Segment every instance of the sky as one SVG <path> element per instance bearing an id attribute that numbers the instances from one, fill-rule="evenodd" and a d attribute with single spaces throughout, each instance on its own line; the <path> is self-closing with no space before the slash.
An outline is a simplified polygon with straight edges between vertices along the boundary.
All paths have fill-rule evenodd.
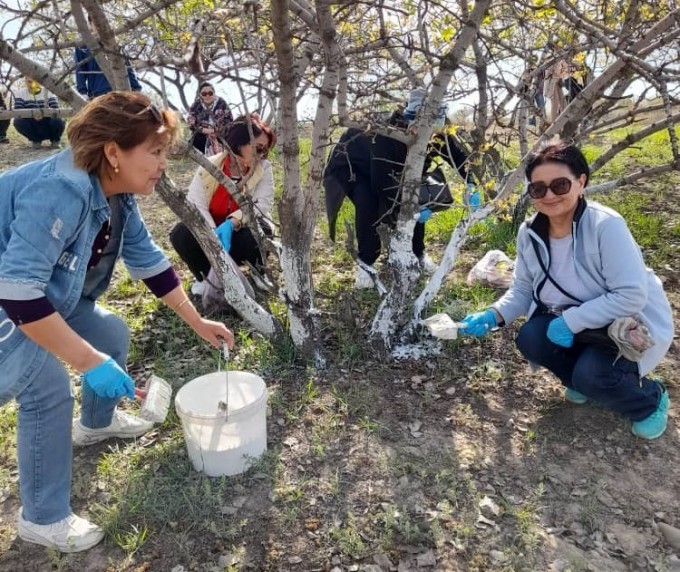
<path id="1" fill-rule="evenodd" d="M 224 80 L 220 82 L 214 82 L 217 94 L 225 99 L 232 109 L 235 115 L 243 112 L 240 91 L 233 80 Z M 298 106 L 298 117 L 305 120 L 314 118 L 316 103 L 316 98 L 309 95 L 302 98 Z M 448 112 L 450 116 L 459 108 L 471 109 L 477 99 L 474 94 L 448 105 Z M 18 30 L 17 23 L 7 23 L 7 18 L 0 18 L 2 22 L 2 36 L 11 41 L 15 36 Z M 182 103 L 175 87 L 166 83 L 169 100 L 179 108 Z M 160 81 L 157 74 L 150 71 L 140 71 L 139 76 L 160 88 Z M 190 106 L 197 89 L 197 82 L 193 79 L 188 86 L 187 100 Z M 630 91 L 634 94 L 640 94 L 645 86 L 639 81 L 633 84 Z M 17 7 L 21 4 L 27 5 L 26 0 L 4 0 L 8 5 Z M 4 75 L 7 71 L 7 65 L 3 63 L 0 68 Z M 250 88 L 244 83 L 244 89 L 247 93 Z M 594 67 L 594 62 L 588 62 Z M 518 66 L 523 65 L 518 61 Z M 186 112 L 187 110 L 179 109 Z"/>

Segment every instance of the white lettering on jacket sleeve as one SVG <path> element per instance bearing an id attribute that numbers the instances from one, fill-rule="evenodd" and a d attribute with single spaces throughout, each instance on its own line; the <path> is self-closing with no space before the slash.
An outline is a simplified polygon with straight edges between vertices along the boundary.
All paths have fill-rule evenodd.
<path id="1" fill-rule="evenodd" d="M 57 262 L 57 265 L 64 269 L 72 272 L 77 269 L 77 263 L 80 257 L 70 252 L 63 252 L 60 256 Z"/>

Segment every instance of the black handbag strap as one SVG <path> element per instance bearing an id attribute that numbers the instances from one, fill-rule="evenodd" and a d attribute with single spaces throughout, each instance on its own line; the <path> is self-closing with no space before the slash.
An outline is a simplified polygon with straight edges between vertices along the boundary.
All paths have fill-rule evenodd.
<path id="1" fill-rule="evenodd" d="M 537 295 L 540 296 L 540 292 L 548 280 L 549 280 L 558 291 L 569 298 L 570 298 L 581 305 L 584 301 L 570 293 L 559 285 L 550 274 L 548 269 L 545 265 L 540 253 L 539 247 L 536 240 L 530 236 L 530 240 L 537 258 L 539 265 L 546 276 L 538 286 L 535 292 L 532 292 L 533 299 L 539 308 L 545 308 L 545 304 L 540 299 Z"/>

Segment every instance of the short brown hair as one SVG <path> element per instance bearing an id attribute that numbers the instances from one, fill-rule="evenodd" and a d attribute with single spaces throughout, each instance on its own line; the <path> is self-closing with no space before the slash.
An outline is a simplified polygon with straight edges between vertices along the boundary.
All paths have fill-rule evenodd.
<path id="1" fill-rule="evenodd" d="M 104 154 L 104 144 L 114 141 L 122 150 L 129 150 L 151 139 L 169 147 L 178 141 L 180 134 L 180 126 L 176 113 L 167 109 L 159 110 L 146 95 L 137 92 L 123 91 L 114 91 L 98 97 L 82 108 L 69 122 L 67 129 L 67 137 L 72 150 L 75 165 L 91 173 L 104 174 L 110 168 Z"/>

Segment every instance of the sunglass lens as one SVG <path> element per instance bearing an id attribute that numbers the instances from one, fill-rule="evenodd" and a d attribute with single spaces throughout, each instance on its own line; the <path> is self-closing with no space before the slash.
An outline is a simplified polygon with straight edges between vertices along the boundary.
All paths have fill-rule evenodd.
<path id="1" fill-rule="evenodd" d="M 550 185 L 551 190 L 557 195 L 563 195 L 569 192 L 571 188 L 572 182 L 570 179 L 563 177 L 562 178 L 558 178 L 552 181 Z"/>
<path id="2" fill-rule="evenodd" d="M 547 191 L 547 185 L 542 182 L 537 182 L 535 183 L 530 183 L 528 186 L 528 192 L 531 197 L 535 199 L 539 199 L 544 197 Z"/>
<path id="3" fill-rule="evenodd" d="M 205 91 L 207 92 L 202 92 L 201 95 L 206 96 L 212 96 L 213 94 L 213 92 L 211 91 Z"/>

